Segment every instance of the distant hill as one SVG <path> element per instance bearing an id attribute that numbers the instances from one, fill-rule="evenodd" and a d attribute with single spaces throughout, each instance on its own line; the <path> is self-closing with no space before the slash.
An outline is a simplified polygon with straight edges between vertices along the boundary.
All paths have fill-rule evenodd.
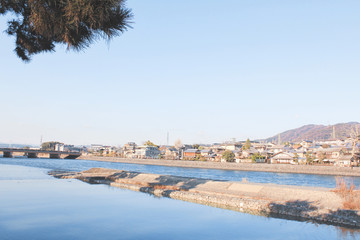
<path id="1" fill-rule="evenodd" d="M 358 126 L 360 129 L 360 123 L 356 122 L 350 122 L 348 123 L 341 123 L 333 125 L 316 125 L 312 124 L 303 126 L 302 127 L 290 130 L 280 133 L 281 138 L 281 142 L 298 142 L 303 140 L 307 140 L 311 141 L 316 140 L 328 140 L 333 139 L 333 129 L 335 125 L 335 135 L 337 139 L 344 139 L 350 136 L 351 130 Z M 279 133 L 278 135 L 266 139 L 263 141 L 277 143 L 279 138 Z"/>
<path id="2" fill-rule="evenodd" d="M 0 148 L 9 148 L 7 147 L 14 148 L 19 148 L 30 147 L 34 147 L 33 145 L 21 144 L 12 144 L 4 143 L 0 143 Z"/>

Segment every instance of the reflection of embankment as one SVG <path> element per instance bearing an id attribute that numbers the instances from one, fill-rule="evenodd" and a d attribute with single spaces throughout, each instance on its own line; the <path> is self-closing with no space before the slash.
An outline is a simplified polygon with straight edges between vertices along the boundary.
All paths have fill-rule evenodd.
<path id="1" fill-rule="evenodd" d="M 135 172 L 98 168 L 94 168 L 89 170 L 77 173 L 67 172 L 52 172 L 51 175 L 61 178 L 74 178 L 82 180 L 86 182 L 98 184 L 108 184 L 112 186 L 148 193 L 160 197 L 167 197 L 201 204 L 264 216 L 271 217 L 291 219 L 302 221 L 309 221 L 356 228 L 360 228 L 360 219 L 359 212 L 354 210 L 342 210 L 342 198 L 337 194 L 329 189 L 323 188 L 300 187 L 269 184 L 260 184 L 241 182 L 217 181 L 205 179 L 191 178 L 153 174 L 148 174 Z"/>

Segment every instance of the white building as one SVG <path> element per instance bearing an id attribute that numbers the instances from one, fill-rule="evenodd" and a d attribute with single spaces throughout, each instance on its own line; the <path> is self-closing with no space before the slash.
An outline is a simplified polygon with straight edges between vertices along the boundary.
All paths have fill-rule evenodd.
<path id="1" fill-rule="evenodd" d="M 158 159 L 160 156 L 161 152 L 157 147 L 153 146 L 140 146 L 135 149 L 134 157 L 139 158 L 147 158 Z"/>
<path id="2" fill-rule="evenodd" d="M 286 164 L 290 164 L 295 163 L 294 161 L 295 155 L 293 153 L 285 152 L 281 152 L 276 154 L 271 158 L 271 163 Z"/>

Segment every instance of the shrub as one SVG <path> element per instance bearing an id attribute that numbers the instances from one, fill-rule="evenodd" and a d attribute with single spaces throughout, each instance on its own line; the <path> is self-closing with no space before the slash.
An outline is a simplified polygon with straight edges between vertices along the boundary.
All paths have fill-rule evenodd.
<path id="1" fill-rule="evenodd" d="M 333 191 L 337 193 L 343 198 L 343 207 L 346 209 L 356 210 L 360 210 L 360 191 L 355 189 L 355 185 L 353 183 L 349 184 L 347 184 L 343 177 L 337 177 L 336 180 L 336 189 Z"/>

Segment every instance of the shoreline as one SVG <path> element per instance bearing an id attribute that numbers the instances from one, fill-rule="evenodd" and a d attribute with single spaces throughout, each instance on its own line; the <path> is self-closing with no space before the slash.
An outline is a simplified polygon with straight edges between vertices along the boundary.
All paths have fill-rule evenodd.
<path id="1" fill-rule="evenodd" d="M 119 170 L 100 168 L 93 168 L 88 170 L 80 172 L 61 172 L 57 171 L 49 172 L 49 174 L 57 178 L 66 179 L 78 179 L 91 184 L 106 184 L 115 187 L 137 191 L 146 193 L 160 197 L 165 197 L 185 201 L 262 216 L 269 217 L 289 219 L 293 219 L 299 221 L 311 221 L 317 223 L 355 228 L 360 228 L 360 218 L 359 211 L 343 209 L 343 199 L 336 193 L 328 188 L 304 187 L 270 184 L 262 184 L 245 182 L 221 181 L 206 179 L 182 177 L 167 175 L 152 174 Z"/>
<path id="2" fill-rule="evenodd" d="M 87 156 L 80 156 L 79 160 L 101 161 L 108 162 L 116 162 L 134 164 L 150 165 L 154 165 L 172 167 L 197 168 L 212 169 L 224 170 L 243 171 L 271 172 L 284 173 L 313 174 L 321 175 L 344 176 L 360 177 L 360 167 L 356 168 L 340 167 L 331 166 L 309 165 L 300 165 L 278 164 L 254 163 L 234 163 L 212 162 L 208 162 L 184 160 L 141 159 L 129 159 L 117 157 L 109 157 Z"/>

